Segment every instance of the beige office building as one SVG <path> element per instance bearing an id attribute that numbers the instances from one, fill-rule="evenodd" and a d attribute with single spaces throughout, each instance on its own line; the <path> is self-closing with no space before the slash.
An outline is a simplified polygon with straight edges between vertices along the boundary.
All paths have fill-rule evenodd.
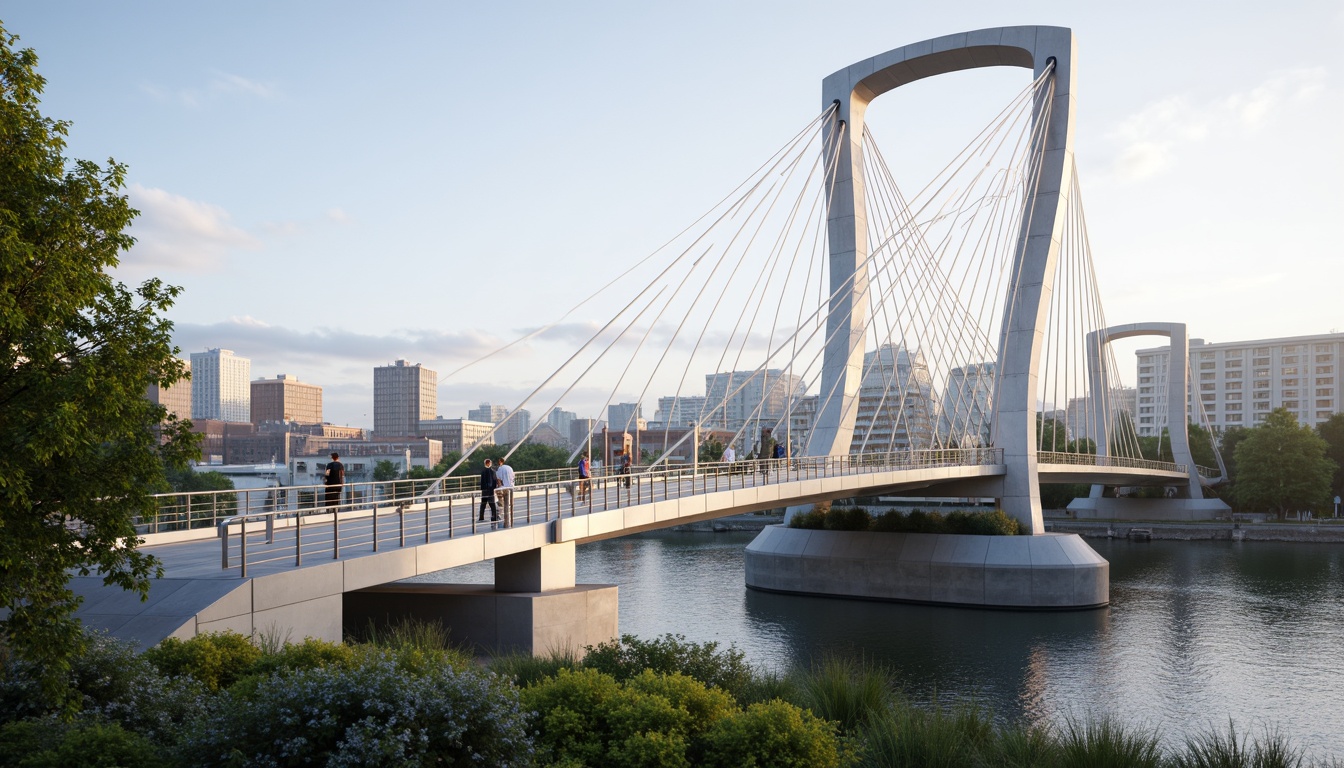
<path id="1" fill-rule="evenodd" d="M 254 425 L 269 422 L 282 422 L 304 424 L 322 424 L 323 417 L 322 386 L 300 382 L 297 378 L 286 374 L 281 374 L 272 379 L 259 379 L 251 382 L 251 420 Z"/>
<path id="2" fill-rule="evenodd" d="M 491 445 L 497 442 L 490 433 L 494 426 L 492 423 L 459 418 L 447 419 L 438 416 L 438 418 L 418 421 L 418 429 L 421 436 L 440 441 L 444 452 L 456 451 L 462 454 L 484 438 L 483 445 Z"/>
<path id="3" fill-rule="evenodd" d="M 156 383 L 149 386 L 146 395 L 147 399 L 154 403 L 165 407 L 169 415 L 181 420 L 189 420 L 192 416 L 192 390 L 190 378 L 184 378 L 165 388 L 160 386 Z M 189 362 L 184 362 L 187 374 L 190 375 L 191 367 Z"/>

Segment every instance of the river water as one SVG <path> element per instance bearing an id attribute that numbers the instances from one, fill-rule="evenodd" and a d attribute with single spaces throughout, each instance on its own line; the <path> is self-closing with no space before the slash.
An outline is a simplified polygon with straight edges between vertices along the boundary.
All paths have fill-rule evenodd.
<path id="1" fill-rule="evenodd" d="M 743 550 L 755 534 L 659 532 L 580 546 L 577 566 L 579 582 L 619 584 L 620 631 L 648 639 L 668 632 L 739 647 L 753 663 L 780 670 L 836 654 L 884 664 L 893 670 L 911 698 L 947 702 L 971 698 L 989 707 L 999 718 L 1054 722 L 1069 716 L 1113 715 L 1125 722 L 1158 727 L 1167 743 L 1179 742 L 1185 731 L 1237 722 L 1238 730 L 1276 728 L 1319 757 L 1344 754 L 1344 545 L 1262 542 L 1088 541 L 1111 565 L 1111 606 L 1082 612 L 1034 613 L 908 605 L 760 593 L 744 587 Z M 491 581 L 490 563 L 433 574 L 433 581 Z"/>

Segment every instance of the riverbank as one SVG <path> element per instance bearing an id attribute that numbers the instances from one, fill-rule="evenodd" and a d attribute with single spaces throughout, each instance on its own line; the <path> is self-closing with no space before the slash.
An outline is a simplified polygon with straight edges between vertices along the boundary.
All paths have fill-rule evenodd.
<path id="1" fill-rule="evenodd" d="M 732 516 L 671 527 L 670 530 L 678 532 L 759 532 L 769 526 L 783 523 L 784 519 L 782 510 L 777 512 L 763 513 L 754 513 Z"/>
<path id="2" fill-rule="evenodd" d="M 1344 543 L 1344 523 L 1277 523 L 1213 521 L 1176 523 L 1132 521 L 1082 521 L 1048 517 L 1045 522 L 1047 531 L 1063 533 L 1075 533 L 1086 538 L 1131 538 L 1131 530 L 1149 531 L 1152 539 L 1191 541 L 1261 541 L 1327 543 Z"/>

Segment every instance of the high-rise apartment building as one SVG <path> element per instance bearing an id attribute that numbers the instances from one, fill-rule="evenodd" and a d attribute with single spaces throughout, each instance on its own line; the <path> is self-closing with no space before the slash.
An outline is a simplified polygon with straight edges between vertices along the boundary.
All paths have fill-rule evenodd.
<path id="1" fill-rule="evenodd" d="M 1133 387 L 1113 387 L 1106 402 L 1099 409 L 1089 396 L 1069 398 L 1065 411 L 1066 427 L 1069 440 L 1088 439 L 1097 440 L 1103 430 L 1103 419 L 1109 419 L 1113 429 L 1119 414 L 1126 413 L 1132 424 L 1137 408 L 1137 389 Z M 1107 413 L 1096 413 L 1104 409 Z"/>
<path id="2" fill-rule="evenodd" d="M 570 424 L 578 417 L 575 412 L 569 411 L 556 407 L 551 410 L 547 417 L 547 423 L 553 427 L 563 436 L 568 437 Z"/>
<path id="3" fill-rule="evenodd" d="M 940 417 L 940 430 L 946 445 L 966 448 L 986 446 L 990 443 L 992 424 L 992 406 L 996 365 L 992 361 L 953 368 L 950 372 L 943 394 Z"/>
<path id="4" fill-rule="evenodd" d="M 608 429 L 620 431 L 631 431 L 644 428 L 641 403 L 618 403 L 608 405 L 608 412 L 607 417 Z"/>
<path id="5" fill-rule="evenodd" d="M 677 396 L 675 397 L 659 397 L 658 402 L 658 408 L 654 420 L 665 427 L 681 427 L 695 425 L 700 419 L 709 417 L 706 407 L 707 398 L 703 396 Z"/>
<path id="6" fill-rule="evenodd" d="M 191 379 L 187 377 L 180 380 L 165 389 L 157 384 L 149 385 L 146 395 L 147 399 L 156 404 L 161 405 L 167 410 L 168 415 L 173 416 L 180 420 L 186 420 L 192 417 Z M 185 363 L 187 374 L 191 372 L 190 363 Z"/>
<path id="7" fill-rule="evenodd" d="M 706 375 L 706 416 L 703 425 L 735 431 L 742 428 L 748 421 L 770 427 L 781 421 L 790 409 L 790 404 L 799 400 L 807 393 L 802 377 L 776 369 L 751 371 L 736 371 Z M 756 433 L 760 430 L 752 428 L 747 433 Z"/>
<path id="8" fill-rule="evenodd" d="M 273 379 L 262 378 L 251 382 L 251 423 L 256 424 L 267 422 L 289 422 L 301 424 L 321 424 L 323 420 L 322 386 L 301 382 L 295 377 L 285 374 L 279 374 Z"/>
<path id="9" fill-rule="evenodd" d="M 399 437 L 416 435 L 420 420 L 433 420 L 437 411 L 437 373 L 418 363 L 411 366 L 406 360 L 400 359 L 389 365 L 374 368 L 374 432 L 376 437 Z"/>
<path id="10" fill-rule="evenodd" d="M 478 408 L 469 410 L 467 418 L 472 421 L 485 422 L 496 424 L 504 420 L 508 416 L 508 411 L 507 407 L 500 405 L 493 405 L 488 402 L 482 402 Z"/>
<path id="11" fill-rule="evenodd" d="M 1340 410 L 1344 401 L 1344 382 L 1340 369 L 1344 352 L 1344 333 L 1327 334 L 1208 344 L 1201 339 L 1190 339 L 1189 405 L 1191 421 L 1202 422 L 1201 410 L 1214 430 L 1220 432 L 1231 427 L 1254 427 L 1264 420 L 1270 411 L 1282 407 L 1293 413 L 1302 425 L 1315 426 Z M 1166 346 L 1137 350 L 1138 397 L 1136 423 L 1139 436 L 1157 436 L 1166 425 L 1166 392 L 1171 350 Z"/>
<path id="12" fill-rule="evenodd" d="M 877 453 L 910 450 L 924 450 L 937 447 L 938 405 L 927 363 L 920 352 L 911 353 L 902 345 L 885 344 L 864 356 L 863 373 L 851 452 Z"/>
<path id="13" fill-rule="evenodd" d="M 192 384 L 191 389 L 192 419 L 210 419 L 231 422 L 249 422 L 251 417 L 250 400 L 250 359 L 237 356 L 229 349 L 211 349 L 205 352 L 191 353 Z"/>

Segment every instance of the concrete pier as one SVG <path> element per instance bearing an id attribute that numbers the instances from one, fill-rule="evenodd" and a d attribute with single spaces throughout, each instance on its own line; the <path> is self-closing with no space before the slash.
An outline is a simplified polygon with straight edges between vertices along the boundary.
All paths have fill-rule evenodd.
<path id="1" fill-rule="evenodd" d="M 890 533 L 810 530 L 775 526 L 765 529 L 745 550 L 746 586 L 763 591 L 959 606 L 1043 610 L 1063 610 L 1101 607 L 1109 604 L 1109 564 L 1077 535 L 1047 533 L 1030 536 L 987 536 L 944 534 Z"/>

